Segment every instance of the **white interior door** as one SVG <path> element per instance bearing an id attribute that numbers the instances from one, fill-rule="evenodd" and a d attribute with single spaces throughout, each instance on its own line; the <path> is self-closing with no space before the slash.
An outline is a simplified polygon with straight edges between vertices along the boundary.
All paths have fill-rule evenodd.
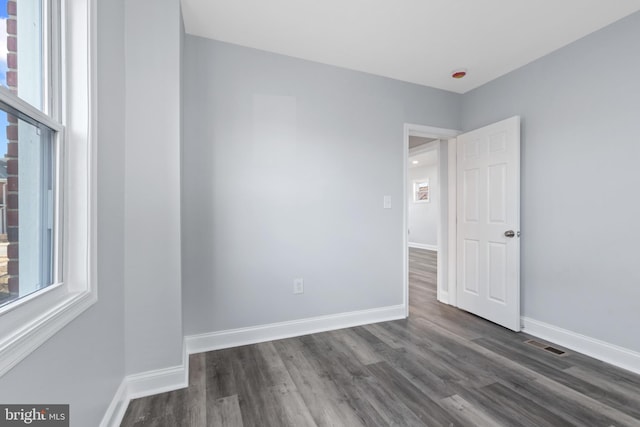
<path id="1" fill-rule="evenodd" d="M 520 219 L 519 215 L 520 197 L 520 117 L 514 117 L 458 136 L 457 143 L 457 303 L 458 307 L 515 331 L 520 331 L 520 296 L 519 263 L 520 244 L 519 235 Z"/>

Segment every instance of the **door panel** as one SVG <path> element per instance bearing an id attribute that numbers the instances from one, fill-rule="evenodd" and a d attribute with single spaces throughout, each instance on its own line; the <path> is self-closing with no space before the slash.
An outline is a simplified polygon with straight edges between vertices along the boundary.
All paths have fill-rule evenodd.
<path id="1" fill-rule="evenodd" d="M 464 172 L 463 185 L 464 186 L 463 195 L 465 202 L 464 210 L 465 216 L 465 220 L 467 223 L 478 222 L 479 218 L 478 201 L 478 169 L 472 169 Z"/>
<path id="2" fill-rule="evenodd" d="M 457 304 L 461 308 L 516 331 L 520 330 L 519 234 L 520 174 L 520 117 L 514 117 L 458 136 L 458 220 L 457 225 L 458 269 Z M 508 230 L 514 231 L 514 237 L 504 236 Z"/>
<path id="3" fill-rule="evenodd" d="M 463 285 L 465 292 L 478 296 L 478 284 L 477 280 L 479 276 L 479 266 L 478 262 L 479 256 L 478 257 L 479 248 L 478 241 L 472 240 L 465 240 L 464 245 L 464 272 L 463 277 L 466 278 Z"/>
<path id="4" fill-rule="evenodd" d="M 489 288 L 489 298 L 494 301 L 502 304 L 506 303 L 506 270 L 505 266 L 507 262 L 507 256 L 506 258 L 507 249 L 505 244 L 490 242 L 489 245 L 489 276 L 488 280 Z"/>
<path id="5" fill-rule="evenodd" d="M 493 165 L 488 168 L 488 182 L 489 222 L 493 224 L 505 224 L 507 215 L 506 210 L 506 183 L 507 165 L 503 163 L 504 164 Z"/>

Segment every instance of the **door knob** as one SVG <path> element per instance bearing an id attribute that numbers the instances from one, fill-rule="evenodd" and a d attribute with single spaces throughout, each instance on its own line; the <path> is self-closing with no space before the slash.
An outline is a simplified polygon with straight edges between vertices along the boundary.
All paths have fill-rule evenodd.
<path id="1" fill-rule="evenodd" d="M 511 238 L 515 237 L 515 232 L 513 230 L 509 230 L 504 233 L 505 237 Z"/>

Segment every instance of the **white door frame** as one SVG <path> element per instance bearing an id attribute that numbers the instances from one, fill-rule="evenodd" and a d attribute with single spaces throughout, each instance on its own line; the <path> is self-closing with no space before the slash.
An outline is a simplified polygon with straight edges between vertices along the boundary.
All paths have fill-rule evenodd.
<path id="1" fill-rule="evenodd" d="M 405 316 L 409 317 L 408 246 L 408 173 L 409 143 L 409 136 L 417 136 L 450 141 L 447 145 L 448 150 L 448 203 L 447 210 L 449 223 L 447 230 L 442 230 L 442 215 L 440 215 L 438 227 L 437 290 L 437 297 L 439 301 L 455 306 L 456 285 L 455 281 L 456 265 L 455 257 L 456 253 L 456 169 L 456 150 L 455 137 L 461 133 L 460 131 L 421 125 L 405 123 L 404 128 L 403 148 L 404 152 L 403 157 L 403 299 L 405 307 Z M 442 161 L 441 154 L 442 146 L 438 140 L 436 145 L 438 152 L 438 182 L 442 189 Z M 447 265 L 447 290 L 445 291 L 442 279 L 443 265 Z M 445 255 L 441 249 L 445 237 L 448 243 L 448 250 Z M 441 202 L 441 213 L 443 206 Z"/>

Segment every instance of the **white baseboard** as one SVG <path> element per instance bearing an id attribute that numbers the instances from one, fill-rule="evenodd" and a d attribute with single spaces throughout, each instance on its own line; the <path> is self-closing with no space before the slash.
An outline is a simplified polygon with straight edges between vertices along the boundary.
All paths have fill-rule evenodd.
<path id="1" fill-rule="evenodd" d="M 119 427 L 130 400 L 137 398 L 179 389 L 183 388 L 188 386 L 188 355 L 208 351 L 292 337 L 374 323 L 405 318 L 405 309 L 404 305 L 386 307 L 297 320 L 190 336 L 185 337 L 183 349 L 184 353 L 182 365 L 126 376 L 118 389 L 101 422 L 99 427 Z"/>
<path id="2" fill-rule="evenodd" d="M 612 344 L 561 328 L 539 321 L 530 318 L 522 317 L 523 332 L 524 332 L 542 339 L 579 352 L 594 358 L 635 373 L 640 375 L 640 353 Z"/>
<path id="3" fill-rule="evenodd" d="M 187 379 L 188 375 L 186 365 L 179 365 L 173 367 L 155 370 L 132 375 L 125 377 L 125 381 L 127 385 L 127 395 L 129 399 L 133 399 L 137 398 L 161 393 L 187 387 L 189 383 Z"/>
<path id="4" fill-rule="evenodd" d="M 404 305 L 392 306 L 344 313 L 270 324 L 189 336 L 185 337 L 187 353 L 191 354 L 275 340 L 345 328 L 386 321 L 401 319 L 406 317 L 406 311 Z"/>
<path id="5" fill-rule="evenodd" d="M 100 424 L 100 427 L 114 427 L 119 426 L 124 416 L 130 399 L 127 396 L 127 388 L 126 381 L 123 379 L 118 388 L 109 406 L 106 411 Z"/>
<path id="6" fill-rule="evenodd" d="M 188 354 L 197 353 L 322 332 L 380 322 L 405 318 L 406 311 L 404 305 L 385 307 L 291 321 L 189 336 L 185 337 L 183 365 L 126 376 L 120 385 L 100 424 L 100 427 L 116 427 L 120 425 L 130 400 L 136 398 L 188 387 Z M 635 373 L 640 374 L 640 353 L 529 318 L 522 317 L 523 332 L 579 352 Z M 437 297 L 441 302 L 448 303 L 448 293 L 444 292 Z"/>
<path id="7" fill-rule="evenodd" d="M 129 403 L 133 399 L 184 388 L 188 386 L 188 361 L 189 359 L 186 353 L 186 347 L 183 343 L 183 352 L 182 365 L 145 372 L 126 376 L 123 380 L 116 392 L 100 424 L 100 427 L 119 427 L 124 416 Z"/>
<path id="8" fill-rule="evenodd" d="M 408 245 L 411 248 L 424 249 L 438 252 L 438 246 L 434 245 L 418 243 L 415 243 L 409 242 Z"/>

